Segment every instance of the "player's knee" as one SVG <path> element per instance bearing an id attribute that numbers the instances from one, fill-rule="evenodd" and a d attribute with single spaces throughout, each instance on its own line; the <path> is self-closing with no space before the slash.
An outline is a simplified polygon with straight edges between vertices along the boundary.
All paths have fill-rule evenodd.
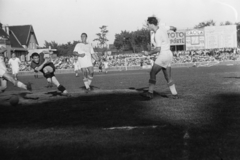
<path id="1" fill-rule="evenodd" d="M 46 79 L 50 79 L 55 75 L 53 73 L 48 72 L 44 74 L 44 75 Z"/>
<path id="2" fill-rule="evenodd" d="M 174 85 L 174 82 L 173 81 L 169 81 L 168 84 L 168 86 L 170 86 Z"/>
<path id="3" fill-rule="evenodd" d="M 83 82 L 87 82 L 88 80 L 88 78 L 83 78 Z"/>
<path id="4" fill-rule="evenodd" d="M 60 85 L 57 87 L 59 91 L 64 92 L 66 89 L 64 86 Z"/>
<path id="5" fill-rule="evenodd" d="M 149 82 L 150 84 L 154 84 L 155 86 L 156 82 L 156 79 L 150 79 Z"/>
<path id="6" fill-rule="evenodd" d="M 89 74 L 92 78 L 94 73 L 93 71 L 89 71 Z"/>
<path id="7" fill-rule="evenodd" d="M 88 75 L 88 79 L 92 80 L 93 78 L 93 76 Z"/>
<path id="8" fill-rule="evenodd" d="M 151 75 L 155 75 L 159 72 L 157 70 L 153 68 L 150 72 L 150 77 Z"/>

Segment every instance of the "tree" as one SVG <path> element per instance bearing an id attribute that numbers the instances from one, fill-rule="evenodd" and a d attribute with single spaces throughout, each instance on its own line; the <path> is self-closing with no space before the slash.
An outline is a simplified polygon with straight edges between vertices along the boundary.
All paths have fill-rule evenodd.
<path id="1" fill-rule="evenodd" d="M 101 29 L 100 33 L 95 34 L 99 37 L 95 39 L 94 40 L 94 41 L 98 41 L 100 45 L 100 47 L 104 47 L 104 46 L 108 40 L 106 37 L 107 33 L 108 33 L 107 26 L 104 25 L 100 27 L 100 31 Z"/>
<path id="2" fill-rule="evenodd" d="M 58 48 L 59 45 L 57 45 L 59 44 L 54 41 L 49 42 L 45 41 L 44 46 L 45 48 L 49 48 L 50 45 L 50 47 L 56 49 L 54 48 Z"/>
<path id="3" fill-rule="evenodd" d="M 114 45 L 117 49 L 123 51 L 130 50 L 131 46 L 130 48 L 129 39 L 131 33 L 130 32 L 125 30 L 126 31 L 121 31 L 121 32 L 120 34 L 116 34 L 115 36 Z"/>
<path id="4" fill-rule="evenodd" d="M 135 31 L 135 42 L 137 46 L 137 51 L 149 50 L 150 38 L 150 33 L 148 29 L 143 28 L 140 30 Z"/>
<path id="5" fill-rule="evenodd" d="M 233 23 L 229 21 L 225 21 L 227 22 L 222 22 L 221 21 L 220 26 L 228 25 L 232 25 Z"/>
<path id="6" fill-rule="evenodd" d="M 142 29 L 135 31 L 130 32 L 128 31 L 121 31 L 121 33 L 115 35 L 114 46 L 119 50 L 123 51 L 127 51 L 131 50 L 133 53 L 138 52 L 149 49 L 150 37 L 149 30 L 142 28 Z"/>
<path id="7" fill-rule="evenodd" d="M 193 28 L 195 28 L 195 29 L 207 27 L 205 26 L 215 26 L 216 23 L 212 20 L 210 20 L 205 22 L 201 22 Z"/>

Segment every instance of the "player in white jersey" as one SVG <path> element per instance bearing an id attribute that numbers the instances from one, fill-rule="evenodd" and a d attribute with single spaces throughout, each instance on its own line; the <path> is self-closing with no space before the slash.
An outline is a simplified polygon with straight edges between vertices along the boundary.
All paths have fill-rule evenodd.
<path id="1" fill-rule="evenodd" d="M 105 72 L 106 74 L 108 71 L 109 66 L 107 65 L 109 65 L 106 57 L 105 59 L 104 57 L 103 61 Z"/>
<path id="2" fill-rule="evenodd" d="M 0 88 L 0 92 L 4 92 L 6 90 L 7 86 L 7 81 L 9 81 L 15 85 L 16 86 L 23 89 L 31 91 L 32 90 L 31 85 L 30 83 L 26 84 L 24 84 L 21 82 L 14 79 L 7 71 L 7 69 L 4 61 L 4 57 L 2 53 L 3 53 L 7 50 L 5 50 L 1 48 L 0 51 L 0 79 L 1 83 Z"/>
<path id="3" fill-rule="evenodd" d="M 170 49 L 170 41 L 168 37 L 167 30 L 168 29 L 175 31 L 176 31 L 176 28 L 171 26 L 169 27 L 162 25 L 158 25 L 158 21 L 156 17 L 149 17 L 147 21 L 148 23 L 148 28 L 152 31 L 154 32 L 154 36 L 155 48 L 149 52 L 143 52 L 144 55 L 147 56 L 154 54 L 158 54 L 154 64 L 152 67 L 150 74 L 149 87 L 148 92 L 145 92 L 141 94 L 141 95 L 149 100 L 153 98 L 153 93 L 156 82 L 156 75 L 162 70 L 164 74 L 164 76 L 167 82 L 173 97 L 175 99 L 179 98 L 177 94 L 176 88 L 171 76 L 171 64 L 173 57 L 173 55 Z"/>
<path id="4" fill-rule="evenodd" d="M 8 63 L 10 66 L 12 70 L 12 73 L 16 81 L 18 79 L 17 76 L 18 75 L 21 62 L 19 58 L 17 58 L 15 53 L 13 51 L 12 56 L 13 57 L 9 59 Z"/>
<path id="5" fill-rule="evenodd" d="M 92 44 L 87 43 L 87 35 L 86 33 L 82 33 L 81 36 L 82 43 L 77 43 L 75 47 L 73 53 L 76 56 L 78 56 L 79 65 L 80 65 L 83 75 L 83 81 L 87 92 L 91 90 L 90 86 L 93 79 L 94 70 L 92 62 L 92 58 L 95 58 L 93 59 L 98 60 L 98 58 L 94 53 L 94 51 L 91 45 Z"/>
<path id="6" fill-rule="evenodd" d="M 75 56 L 73 62 L 74 70 L 76 78 L 77 76 L 78 78 L 78 73 L 81 68 L 79 63 L 78 58 L 79 57 Z"/>

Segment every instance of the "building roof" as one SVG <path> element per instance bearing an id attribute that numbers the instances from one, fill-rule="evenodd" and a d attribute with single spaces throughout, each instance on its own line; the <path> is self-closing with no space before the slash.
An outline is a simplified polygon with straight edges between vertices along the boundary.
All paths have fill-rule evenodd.
<path id="1" fill-rule="evenodd" d="M 1 27 L 0 29 L 0 37 L 2 38 L 6 38 L 7 40 L 8 36 L 7 34 Z"/>
<path id="2" fill-rule="evenodd" d="M 11 43 L 11 47 L 14 48 L 24 49 L 24 48 L 19 41 L 14 33 L 15 32 L 10 31 L 10 33 L 8 34 L 10 34 L 9 38 Z"/>
<path id="3" fill-rule="evenodd" d="M 32 25 L 24 25 L 20 26 L 9 26 L 9 30 L 12 32 L 13 32 L 17 39 L 20 43 L 21 45 L 25 45 L 27 46 L 30 39 L 30 33 L 34 33 L 33 34 L 35 37 L 37 43 L 38 44 L 36 36 L 35 35 L 35 33 L 33 29 Z"/>

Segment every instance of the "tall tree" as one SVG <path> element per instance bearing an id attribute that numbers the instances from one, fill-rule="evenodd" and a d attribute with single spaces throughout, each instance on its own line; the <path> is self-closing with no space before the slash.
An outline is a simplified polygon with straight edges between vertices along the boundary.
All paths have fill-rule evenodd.
<path id="1" fill-rule="evenodd" d="M 149 48 L 148 46 L 150 42 L 150 37 L 149 30 L 144 28 L 141 29 L 136 31 L 131 32 L 127 31 L 121 31 L 121 33 L 115 35 L 114 45 L 118 50 L 127 51 L 132 50 L 133 53 L 138 52 L 145 50 L 148 50 Z"/>
<path id="2" fill-rule="evenodd" d="M 100 47 L 104 47 L 104 46 L 108 40 L 106 36 L 109 31 L 107 30 L 107 26 L 104 25 L 100 27 L 100 33 L 95 34 L 99 37 L 97 38 L 95 38 L 94 41 L 98 41 L 100 45 Z"/>

